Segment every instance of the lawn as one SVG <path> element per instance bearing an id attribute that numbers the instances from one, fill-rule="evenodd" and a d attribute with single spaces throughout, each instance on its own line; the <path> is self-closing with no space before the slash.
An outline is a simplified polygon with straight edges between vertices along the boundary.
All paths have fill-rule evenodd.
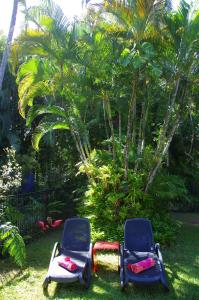
<path id="1" fill-rule="evenodd" d="M 112 299 L 159 300 L 173 300 L 177 299 L 182 300 L 199 300 L 199 227 L 186 222 L 181 229 L 177 239 L 176 244 L 162 251 L 166 266 L 169 281 L 170 291 L 168 294 L 164 292 L 161 286 L 145 287 L 135 287 L 131 284 L 124 293 L 120 291 L 119 277 L 117 271 L 117 259 L 116 255 L 106 254 L 98 255 L 100 266 L 99 272 L 92 277 L 92 283 L 90 289 L 86 290 L 78 284 L 61 284 L 51 283 L 49 286 L 49 291 L 48 295 L 43 296 L 42 285 L 43 279 L 47 271 L 49 260 L 54 242 L 60 238 L 61 231 L 52 232 L 46 235 L 42 235 L 39 239 L 31 243 L 27 248 L 27 266 L 21 271 L 13 266 L 8 260 L 0 261 L 0 300 L 17 300 L 22 299 L 26 300 L 59 299 L 108 299 Z"/>

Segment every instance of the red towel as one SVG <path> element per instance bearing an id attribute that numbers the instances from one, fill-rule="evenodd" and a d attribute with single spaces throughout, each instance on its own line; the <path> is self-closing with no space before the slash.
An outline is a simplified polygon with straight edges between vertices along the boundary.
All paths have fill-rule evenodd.
<path id="1" fill-rule="evenodd" d="M 148 258 L 146 259 L 141 261 L 133 264 L 128 264 L 127 268 L 133 272 L 135 273 L 139 273 L 145 270 L 150 268 L 155 265 L 155 262 L 153 258 Z"/>
<path id="2" fill-rule="evenodd" d="M 46 231 L 48 227 L 47 227 L 43 221 L 38 221 L 37 223 L 41 230 Z"/>
<path id="3" fill-rule="evenodd" d="M 59 262 L 58 261 L 59 266 L 60 266 L 72 272 L 76 270 L 77 270 L 78 267 L 77 266 L 73 261 L 72 262 L 70 257 L 65 257 L 64 260 L 63 260 Z"/>
<path id="4" fill-rule="evenodd" d="M 55 228 L 60 226 L 62 222 L 62 220 L 56 220 L 52 223 L 51 227 Z"/>

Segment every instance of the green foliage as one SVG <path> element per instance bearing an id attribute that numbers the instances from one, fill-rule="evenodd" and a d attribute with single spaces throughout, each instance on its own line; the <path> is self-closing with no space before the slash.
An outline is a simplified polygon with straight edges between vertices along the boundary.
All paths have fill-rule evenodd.
<path id="1" fill-rule="evenodd" d="M 23 239 L 19 233 L 17 227 L 16 227 L 10 224 L 12 223 L 6 222 L 8 223 L 1 224 L 0 227 L 0 239 L 2 246 L 2 252 L 4 255 L 7 251 L 14 260 L 17 265 L 21 266 L 24 264 L 26 256 L 25 245 Z"/>
<path id="2" fill-rule="evenodd" d="M 21 172 L 21 168 L 19 164 L 16 159 L 16 152 L 15 150 L 11 148 L 10 150 L 8 147 L 5 151 L 7 156 L 7 162 L 1 166 L 0 179 L 0 189 L 1 195 L 4 195 L 10 193 L 15 192 L 20 185 L 21 183 L 21 176 L 22 176 Z"/>
<path id="3" fill-rule="evenodd" d="M 65 122 L 58 121 L 56 122 L 45 122 L 47 123 L 42 122 L 38 125 L 34 132 L 32 139 L 32 143 L 35 150 L 38 150 L 39 148 L 39 143 L 41 139 L 47 132 L 57 129 L 69 129 L 69 125 Z"/>
<path id="4" fill-rule="evenodd" d="M 92 224 L 93 239 L 105 239 L 112 240 L 116 239 L 123 240 L 123 226 L 126 219 L 130 218 L 143 217 L 151 219 L 154 227 L 156 239 L 164 244 L 168 244 L 174 238 L 177 228 L 177 224 L 172 220 L 168 213 L 169 203 L 173 200 L 185 194 L 186 190 L 183 184 L 177 176 L 166 176 L 162 174 L 154 185 L 149 194 L 143 193 L 145 174 L 140 174 L 130 169 L 128 180 L 124 180 L 124 171 L 119 162 L 115 166 L 107 151 L 98 151 L 94 150 L 91 154 L 87 165 L 80 165 L 79 170 L 80 174 L 86 172 L 90 177 L 89 183 L 79 209 L 82 214 L 89 218 Z M 179 186 L 175 188 L 176 180 Z"/>
<path id="5" fill-rule="evenodd" d="M 168 205 L 173 201 L 178 201 L 183 198 L 186 197 L 187 193 L 187 188 L 186 190 L 185 181 L 179 176 L 166 174 L 165 175 L 163 171 L 155 180 L 150 192 L 153 196 L 160 199 L 160 203 L 165 200 L 167 201 Z"/>
<path id="6" fill-rule="evenodd" d="M 2 246 L 2 253 L 8 252 L 13 259 L 14 259 L 15 263 L 21 266 L 24 264 L 25 258 L 25 245 L 23 239 L 19 233 L 18 228 L 14 226 L 9 222 L 6 222 L 7 219 L 14 221 L 21 219 L 21 214 L 16 210 L 9 205 L 5 196 L 10 193 L 14 193 L 21 184 L 21 168 L 16 159 L 15 153 L 14 149 L 6 149 L 7 158 L 7 162 L 2 166 L 0 177 L 0 190 L 2 198 L 0 198 L 0 242 Z"/>
<path id="7" fill-rule="evenodd" d="M 126 218 L 142 216 L 152 219 L 157 237 L 165 243 L 172 237 L 175 229 L 168 216 L 168 209 L 187 196 L 187 185 L 180 176 L 164 164 L 175 134 L 182 131 L 182 125 L 185 120 L 193 118 L 193 110 L 197 115 L 198 42 L 199 14 L 190 14 L 190 8 L 184 0 L 180 2 L 179 9 L 175 12 L 170 9 L 170 1 L 141 0 L 137 1 L 102 1 L 99 11 L 89 10 L 87 16 L 81 21 L 70 25 L 59 7 L 49 0 L 26 10 L 26 19 L 36 24 L 37 30 L 29 28 L 20 35 L 13 48 L 14 62 L 18 57 L 18 66 L 17 79 L 19 99 L 19 110 L 31 132 L 33 147 L 38 150 L 41 138 L 47 133 L 49 158 L 43 164 L 46 176 L 43 181 L 44 186 L 52 186 L 47 173 L 51 170 L 52 161 L 66 162 L 66 158 L 70 157 L 70 170 L 74 175 L 74 166 L 79 160 L 79 172 L 88 175 L 88 185 L 84 204 L 80 210 L 91 218 L 93 228 L 96 236 L 103 234 L 108 238 L 122 237 L 123 225 Z M 192 136 L 187 130 L 183 140 L 188 144 L 191 140 L 190 151 L 186 145 L 184 152 L 191 156 L 192 150 L 197 151 L 194 139 L 198 139 L 196 131 L 199 122 L 195 120 L 195 125 L 189 125 L 193 130 Z M 50 132 L 56 129 L 70 129 L 62 134 Z M 55 144 L 60 153 L 55 154 Z M 55 175 L 60 171 L 54 167 Z M 74 143 L 71 147 L 71 137 Z M 66 144 L 68 152 L 65 151 Z"/>

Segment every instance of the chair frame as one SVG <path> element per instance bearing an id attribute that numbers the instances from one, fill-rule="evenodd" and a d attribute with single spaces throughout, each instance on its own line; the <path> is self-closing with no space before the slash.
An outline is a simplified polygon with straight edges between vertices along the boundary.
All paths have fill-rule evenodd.
<path id="1" fill-rule="evenodd" d="M 86 287 L 84 288 L 89 288 L 91 280 L 92 266 L 92 243 L 90 243 L 88 253 L 88 255 L 85 268 L 84 269 L 78 276 L 78 278 L 73 281 L 78 281 L 78 279 L 80 283 Z M 43 285 L 43 290 L 47 290 L 48 286 L 51 282 L 51 281 L 55 281 L 48 276 L 50 270 L 53 263 L 54 258 L 64 253 L 60 242 L 55 242 L 51 256 L 47 275 L 45 278 L 42 287 Z M 62 281 L 56 280 L 56 282 L 60 282 L 65 283 L 69 282 L 67 279 L 67 275 L 66 278 L 63 282 L 63 279 Z M 84 219 L 82 218 L 72 218 L 72 221 L 73 220 L 78 219 L 76 220 Z M 69 219 L 65 221 L 65 225 L 66 227 L 66 222 L 71 219 Z"/>
<path id="2" fill-rule="evenodd" d="M 156 255 L 158 259 L 158 263 L 160 264 L 160 268 L 161 270 L 158 277 L 145 280 L 144 280 L 138 276 L 137 276 L 136 280 L 132 279 L 131 276 L 128 275 L 127 271 L 127 267 L 124 262 L 125 256 L 125 252 L 129 249 L 125 249 L 123 244 L 120 245 L 120 281 L 121 289 L 123 292 L 128 285 L 128 282 L 131 282 L 141 284 L 151 284 L 159 282 L 163 285 L 164 290 L 168 292 L 169 290 L 168 284 L 167 282 L 166 273 L 160 248 L 160 244 L 153 241 L 153 244 L 151 245 L 151 249 L 154 249 L 150 251 L 150 252 Z M 138 218 L 140 219 L 132 219 L 126 220 L 125 227 L 127 222 L 131 221 L 130 222 L 134 220 L 148 221 L 151 228 L 152 237 L 154 236 L 153 235 L 151 223 L 149 220 L 142 218 Z M 136 276 L 136 274 L 133 274 L 134 279 Z M 133 252 L 132 249 L 131 252 Z"/>

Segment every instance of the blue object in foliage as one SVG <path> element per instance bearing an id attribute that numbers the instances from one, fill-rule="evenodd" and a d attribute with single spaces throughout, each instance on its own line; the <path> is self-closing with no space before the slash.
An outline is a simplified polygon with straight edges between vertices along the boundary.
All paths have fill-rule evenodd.
<path id="1" fill-rule="evenodd" d="M 25 175 L 23 180 L 22 187 L 21 186 L 22 193 L 27 193 L 32 192 L 34 191 L 35 181 L 35 177 L 33 172 L 31 171 L 26 175 Z"/>

